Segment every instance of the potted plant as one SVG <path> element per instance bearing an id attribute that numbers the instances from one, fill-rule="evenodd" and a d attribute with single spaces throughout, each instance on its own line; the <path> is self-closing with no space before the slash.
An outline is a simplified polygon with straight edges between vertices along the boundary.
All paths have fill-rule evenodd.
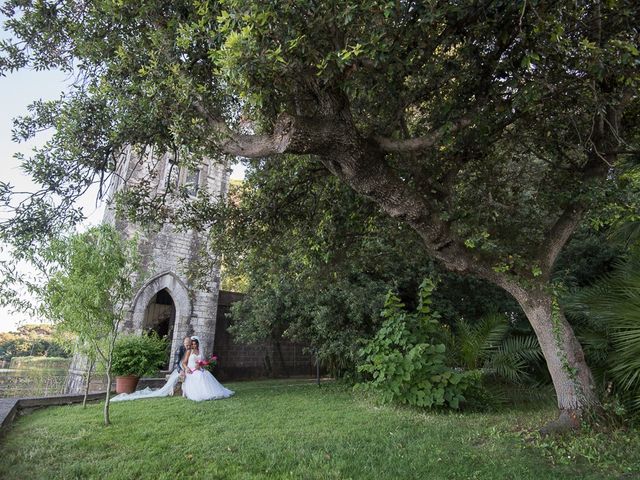
<path id="1" fill-rule="evenodd" d="M 165 365 L 166 359 L 167 341 L 160 338 L 155 334 L 149 335 L 131 335 L 121 336 L 116 342 L 113 353 L 112 371 L 116 378 L 116 393 L 133 393 L 141 376 L 153 374 Z"/>

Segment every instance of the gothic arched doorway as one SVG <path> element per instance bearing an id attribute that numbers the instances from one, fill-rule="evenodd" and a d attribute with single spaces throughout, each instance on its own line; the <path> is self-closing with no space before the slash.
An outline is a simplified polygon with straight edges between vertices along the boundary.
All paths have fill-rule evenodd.
<path id="1" fill-rule="evenodd" d="M 151 305 L 158 305 L 158 295 L 161 302 L 168 303 L 167 295 L 173 305 L 172 313 L 167 330 L 168 340 L 171 345 L 172 356 L 181 345 L 183 336 L 192 333 L 191 320 L 192 305 L 188 290 L 183 282 L 172 272 L 165 272 L 154 277 L 141 287 L 133 301 L 132 321 L 130 328 L 135 334 L 142 334 L 150 330 L 157 331 L 156 328 L 160 329 L 162 322 L 154 322 L 154 316 L 151 311 L 159 308 Z"/>
<path id="2" fill-rule="evenodd" d="M 157 292 L 150 300 L 145 310 L 143 325 L 143 332 L 147 333 L 154 332 L 162 338 L 166 338 L 170 345 L 173 338 L 173 332 L 175 324 L 176 312 L 176 308 L 172 297 L 166 288 Z M 170 358 L 168 350 L 166 365 L 168 366 Z"/>

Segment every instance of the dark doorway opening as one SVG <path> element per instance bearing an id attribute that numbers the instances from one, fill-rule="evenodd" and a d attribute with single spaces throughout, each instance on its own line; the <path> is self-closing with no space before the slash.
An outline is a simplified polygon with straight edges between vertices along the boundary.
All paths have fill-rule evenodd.
<path id="1" fill-rule="evenodd" d="M 175 322 L 176 311 L 174 302 L 169 292 L 165 289 L 158 291 L 150 301 L 146 308 L 143 327 L 145 333 L 155 332 L 162 338 L 166 338 L 170 347 L 172 341 Z M 168 368 L 169 362 L 170 348 L 168 348 L 166 365 Z"/>

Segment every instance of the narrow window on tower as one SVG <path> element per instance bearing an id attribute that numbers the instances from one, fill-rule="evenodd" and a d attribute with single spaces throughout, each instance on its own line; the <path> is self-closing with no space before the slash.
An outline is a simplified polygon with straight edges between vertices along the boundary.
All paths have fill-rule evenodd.
<path id="1" fill-rule="evenodd" d="M 198 191 L 199 185 L 200 173 L 200 169 L 189 169 L 186 178 L 185 185 L 184 185 L 187 191 L 190 196 L 196 196 Z"/>

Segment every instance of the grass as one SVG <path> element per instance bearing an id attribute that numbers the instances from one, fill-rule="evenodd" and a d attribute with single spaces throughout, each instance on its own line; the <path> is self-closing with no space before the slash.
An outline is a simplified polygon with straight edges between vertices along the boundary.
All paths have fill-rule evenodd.
<path id="1" fill-rule="evenodd" d="M 457 413 L 427 412 L 376 404 L 373 400 L 335 384 L 326 384 L 319 388 L 313 384 L 271 381 L 230 384 L 237 396 L 227 400 L 195 403 L 182 398 L 149 399 L 112 404 L 112 427 L 101 426 L 101 405 L 60 407 L 44 409 L 18 419 L 1 443 L 0 479 L 44 478 L 174 479 L 188 477 L 198 479 L 251 479 L 274 478 L 311 479 L 405 479 L 418 478 L 441 479 L 582 479 L 635 478 L 640 470 L 640 432 L 631 431 L 599 438 L 595 432 L 564 440 L 541 440 L 526 432 L 544 423 L 555 415 L 552 407 L 508 407 L 497 413 Z"/>

